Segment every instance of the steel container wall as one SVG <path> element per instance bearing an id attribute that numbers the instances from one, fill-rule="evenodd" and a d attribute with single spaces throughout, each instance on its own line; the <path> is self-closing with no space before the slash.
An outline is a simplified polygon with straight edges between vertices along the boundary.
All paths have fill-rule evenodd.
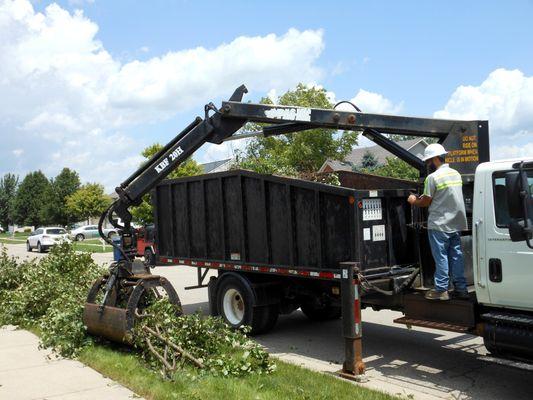
<path id="1" fill-rule="evenodd" d="M 159 256 L 226 262 L 240 262 L 259 265 L 288 266 L 295 268 L 337 269 L 341 261 L 360 261 L 363 269 L 380 269 L 414 262 L 413 235 L 408 226 L 411 221 L 410 209 L 405 201 L 407 190 L 361 191 L 340 187 L 237 170 L 227 172 L 163 181 L 152 194 L 155 207 L 156 239 Z M 366 199 L 379 199 L 382 205 L 382 218 L 369 220 L 363 218 L 362 202 Z M 372 230 L 375 225 L 383 226 L 383 237 L 375 240 Z"/>

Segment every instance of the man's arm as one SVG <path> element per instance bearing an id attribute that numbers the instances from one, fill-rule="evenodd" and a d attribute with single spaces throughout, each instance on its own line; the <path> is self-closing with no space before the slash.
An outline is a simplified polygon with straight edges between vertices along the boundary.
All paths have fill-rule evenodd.
<path id="1" fill-rule="evenodd" d="M 412 205 L 423 208 L 428 207 L 429 207 L 432 201 L 432 197 L 425 195 L 424 194 L 418 197 L 416 195 L 412 194 L 408 197 L 408 202 Z"/>
<path id="2" fill-rule="evenodd" d="M 432 198 L 436 190 L 436 186 L 432 174 L 426 177 L 424 184 L 424 191 L 422 195 L 417 197 L 416 195 L 412 194 L 409 196 L 407 200 L 411 205 L 423 208 L 429 207 L 432 201 Z"/>

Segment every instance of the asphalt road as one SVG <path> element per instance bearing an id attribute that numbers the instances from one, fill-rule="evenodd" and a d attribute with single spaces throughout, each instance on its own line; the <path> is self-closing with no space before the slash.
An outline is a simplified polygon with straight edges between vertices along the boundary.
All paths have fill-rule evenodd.
<path id="1" fill-rule="evenodd" d="M 481 339 L 471 336 L 421 328 L 409 329 L 391 322 L 400 315 L 400 312 L 363 310 L 363 351 L 369 379 L 365 386 L 400 395 L 404 398 L 427 399 L 455 399 L 512 400 L 533 399 L 533 373 L 477 360 L 478 355 L 487 354 Z M 281 316 L 274 330 L 255 338 L 272 353 L 283 359 L 320 371 L 333 372 L 340 370 L 343 352 L 340 321 L 312 324 L 299 310 L 287 316 Z M 205 313 L 208 309 L 206 288 L 186 291 L 182 288 L 196 283 L 196 272 L 194 268 L 180 266 L 172 267 L 157 267 L 153 272 L 167 277 L 176 288 L 187 313 L 200 309 Z M 9 254 L 21 257 L 43 257 L 36 253 L 27 253 L 23 245 L 7 245 Z M 111 253 L 97 253 L 92 256 L 98 262 L 109 262 Z"/>

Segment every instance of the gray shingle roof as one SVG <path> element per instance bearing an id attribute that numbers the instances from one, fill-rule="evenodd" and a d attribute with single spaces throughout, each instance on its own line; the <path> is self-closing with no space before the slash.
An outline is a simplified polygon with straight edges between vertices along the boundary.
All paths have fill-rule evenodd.
<path id="1" fill-rule="evenodd" d="M 327 163 L 334 171 L 341 170 L 352 171 L 352 166 L 359 167 L 363 158 L 363 157 L 366 152 L 371 152 L 375 157 L 379 165 L 380 164 L 385 164 L 388 157 L 394 157 L 394 155 L 378 145 L 356 148 L 355 148 L 347 155 L 344 161 L 332 160 L 327 160 L 321 168 L 321 171 Z M 423 142 L 424 148 L 428 144 L 421 138 L 417 138 L 395 142 L 405 149 L 408 150 L 416 146 L 419 142 Z"/>
<path id="2" fill-rule="evenodd" d="M 203 169 L 204 173 L 209 173 L 219 167 L 223 165 L 231 160 L 231 158 L 227 158 L 229 159 L 220 160 L 202 164 L 200 165 Z"/>

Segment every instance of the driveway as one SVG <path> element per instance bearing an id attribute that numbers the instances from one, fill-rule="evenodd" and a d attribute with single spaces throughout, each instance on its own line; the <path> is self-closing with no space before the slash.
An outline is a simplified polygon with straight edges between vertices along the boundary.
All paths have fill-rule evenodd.
<path id="1" fill-rule="evenodd" d="M 408 398 L 412 395 L 416 399 L 445 399 L 524 400 L 533 398 L 533 373 L 493 364 L 478 360 L 478 355 L 487 354 L 481 339 L 477 337 L 422 328 L 409 329 L 391 322 L 401 314 L 396 312 L 363 310 L 363 349 L 369 382 L 362 385 Z M 256 337 L 269 351 L 282 359 L 321 371 L 334 372 L 340 370 L 343 354 L 343 348 L 340 320 L 323 323 L 311 323 L 299 310 L 287 316 L 281 316 L 274 330 L 269 333 Z M 199 309 L 206 313 L 208 309 L 206 288 L 186 291 L 182 288 L 196 283 L 196 269 L 182 266 L 155 267 L 154 273 L 167 277 L 177 290 L 186 312 L 192 312 Z M 9 254 L 27 256 L 43 256 L 36 253 L 27 253 L 22 245 L 7 245 Z M 111 253 L 93 254 L 96 262 L 107 262 L 111 257 Z"/>

